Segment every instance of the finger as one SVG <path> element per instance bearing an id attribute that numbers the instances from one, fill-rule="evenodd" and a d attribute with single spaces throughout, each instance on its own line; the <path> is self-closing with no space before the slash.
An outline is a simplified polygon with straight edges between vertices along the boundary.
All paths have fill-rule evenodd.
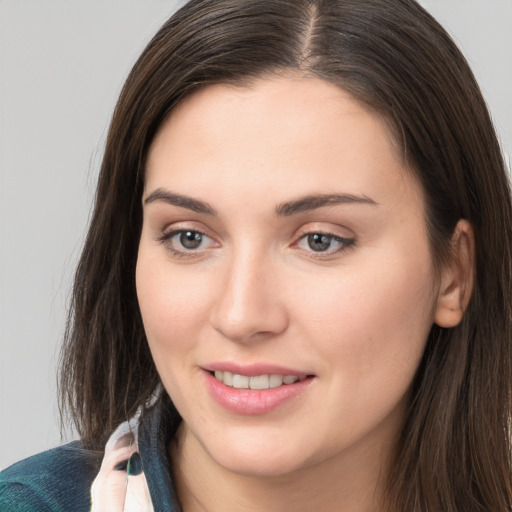
<path id="1" fill-rule="evenodd" d="M 153 506 L 151 500 L 145 475 L 143 470 L 142 461 L 138 453 L 134 453 L 130 459 L 127 471 L 127 482 L 125 502 L 123 512 L 153 512 Z"/>
<path id="2" fill-rule="evenodd" d="M 128 422 L 124 422 L 116 429 L 110 437 L 105 447 L 105 453 L 109 452 L 115 448 L 122 447 L 123 443 L 127 443 L 132 444 L 134 441 L 134 436 L 131 424 Z"/>
<path id="3" fill-rule="evenodd" d="M 125 500 L 126 488 L 126 473 L 123 471 L 118 471 L 106 476 L 99 473 L 94 481 L 91 488 L 91 504 L 92 502 L 91 512 L 122 512 Z"/>
<path id="4" fill-rule="evenodd" d="M 111 444 L 108 452 L 106 451 L 100 470 L 93 483 L 91 490 L 91 497 L 92 507 L 91 512 L 122 512 L 125 500 L 127 481 L 127 462 L 136 450 L 135 444 L 128 444 L 133 441 L 133 437 L 125 436 L 117 440 L 116 444 Z"/>
<path id="5" fill-rule="evenodd" d="M 108 453 L 105 453 L 100 469 L 100 472 L 108 472 L 114 470 L 114 468 L 124 462 L 125 464 L 124 468 L 118 468 L 121 469 L 125 469 L 127 462 L 131 456 L 138 448 L 134 445 L 130 445 L 116 449 L 115 449 Z"/>

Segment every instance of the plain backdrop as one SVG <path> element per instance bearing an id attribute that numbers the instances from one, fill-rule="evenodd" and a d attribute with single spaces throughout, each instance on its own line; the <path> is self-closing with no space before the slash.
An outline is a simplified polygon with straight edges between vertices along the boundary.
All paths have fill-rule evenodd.
<path id="1" fill-rule="evenodd" d="M 168 0 L 0 0 L 0 470 L 19 459 L 69 440 L 74 436 L 60 437 L 56 396 L 56 366 L 74 269 L 84 236 L 109 121 L 118 94 L 129 69 L 147 42 L 180 2 Z M 422 2 L 449 31 L 465 53 L 480 83 L 499 132 L 505 152 L 512 153 L 512 0 L 426 0 Z"/>

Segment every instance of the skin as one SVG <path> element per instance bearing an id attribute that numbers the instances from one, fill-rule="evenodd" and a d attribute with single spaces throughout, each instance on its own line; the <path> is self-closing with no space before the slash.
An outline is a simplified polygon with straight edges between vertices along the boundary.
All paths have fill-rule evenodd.
<path id="1" fill-rule="evenodd" d="M 455 263 L 435 274 L 426 229 L 423 193 L 412 172 L 404 167 L 383 120 L 339 88 L 316 78 L 277 77 L 263 79 L 247 87 L 212 85 L 184 99 L 163 124 L 149 150 L 144 197 L 144 218 L 137 264 L 137 293 L 148 340 L 161 380 L 184 420 L 170 449 L 180 497 L 185 511 L 275 510 L 376 511 L 383 496 L 383 482 L 404 417 L 408 389 L 420 361 L 433 322 L 449 327 L 460 321 L 471 286 L 471 228 L 461 220 L 454 235 Z M 206 388 L 203 368 L 216 361 L 277 364 L 314 376 L 304 392 L 271 412 L 255 416 L 237 414 L 220 407 Z M 287 215 L 276 215 L 276 207 L 307 196 L 348 193 L 361 201 L 333 204 Z M 195 211 L 154 196 L 160 190 L 206 202 L 216 214 Z M 191 250 L 181 246 L 179 234 L 161 239 L 179 229 L 204 233 L 199 248 Z M 323 233 L 334 235 L 326 252 L 312 250 L 306 234 Z"/>

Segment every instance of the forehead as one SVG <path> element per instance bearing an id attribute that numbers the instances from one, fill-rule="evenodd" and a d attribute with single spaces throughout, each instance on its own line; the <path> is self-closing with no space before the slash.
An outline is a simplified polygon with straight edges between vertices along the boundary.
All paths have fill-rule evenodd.
<path id="1" fill-rule="evenodd" d="M 379 116 L 336 85 L 316 78 L 280 77 L 260 80 L 243 87 L 221 84 L 208 86 L 188 96 L 173 110 L 161 127 L 150 148 L 147 165 L 146 188 L 167 187 L 194 195 L 198 193 L 213 194 L 212 187 L 229 189 L 245 198 L 257 189 L 268 198 L 280 190 L 284 200 L 309 192 L 327 193 L 337 188 L 349 193 L 370 195 L 381 196 L 398 189 L 421 196 L 417 183 L 401 161 L 386 123 Z"/>

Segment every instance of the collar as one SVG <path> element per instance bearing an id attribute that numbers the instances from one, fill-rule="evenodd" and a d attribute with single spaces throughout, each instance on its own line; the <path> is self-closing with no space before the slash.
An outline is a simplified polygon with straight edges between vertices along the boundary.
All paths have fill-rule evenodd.
<path id="1" fill-rule="evenodd" d="M 92 512 L 98 512 L 106 510 L 121 510 L 125 512 L 182 512 L 173 481 L 171 462 L 168 453 L 168 446 L 181 420 L 177 412 L 166 393 L 158 390 L 147 404 L 140 407 L 134 417 L 120 425 L 110 437 L 105 447 L 105 451 L 100 470 L 91 487 Z"/>

